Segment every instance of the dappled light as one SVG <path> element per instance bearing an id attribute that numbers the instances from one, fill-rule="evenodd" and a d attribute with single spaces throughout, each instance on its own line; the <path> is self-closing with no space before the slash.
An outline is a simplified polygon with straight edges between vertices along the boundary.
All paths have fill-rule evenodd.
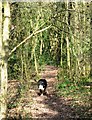
<path id="1" fill-rule="evenodd" d="M 54 120 L 57 120 L 58 119 L 58 120 L 64 119 L 64 120 L 68 120 L 68 119 L 76 119 L 77 118 L 83 117 L 83 115 L 85 115 L 85 118 L 88 117 L 89 119 L 90 115 L 91 115 L 91 111 L 90 111 L 91 109 L 90 109 L 90 106 L 88 106 L 88 104 L 87 105 L 85 104 L 85 107 L 84 104 L 82 104 L 82 100 L 81 101 L 80 100 L 78 101 L 78 100 L 76 100 L 70 96 L 70 97 L 64 97 L 64 96 L 60 96 L 58 95 L 58 91 L 55 88 L 56 87 L 58 81 L 57 81 L 56 77 L 57 78 L 57 71 L 58 71 L 58 68 L 54 67 L 54 66 L 49 66 L 47 65 L 47 66 L 45 66 L 44 70 L 39 74 L 42 75 L 42 78 L 43 78 L 43 74 L 45 76 L 45 78 L 47 81 L 48 82 L 48 87 L 47 87 L 47 95 L 44 96 L 44 95 L 38 96 L 37 91 L 38 91 L 38 88 L 37 88 L 37 83 L 36 83 L 31 86 L 31 88 L 27 90 L 26 92 L 22 93 L 22 96 L 18 95 L 18 97 L 16 96 L 16 100 L 15 103 L 13 103 L 12 102 L 8 104 L 13 105 L 13 107 L 12 107 L 8 109 L 8 114 L 9 116 L 8 117 L 12 118 L 12 116 L 14 117 L 14 116 L 18 116 L 16 117 L 17 118 L 19 119 L 20 116 L 21 116 L 21 119 L 30 119 L 33 118 L 33 119 L 38 118 L 38 119 L 47 119 L 47 120 L 50 119 L 53 120 L 54 119 Z M 15 81 L 11 81 L 11 83 L 9 83 L 9 86 L 11 87 L 11 84 L 12 84 L 13 90 L 15 85 L 18 85 L 19 87 L 18 82 L 16 81 L 16 84 L 15 84 Z M 14 88 L 18 90 L 19 88 L 16 86 L 17 88 Z M 47 77 L 51 75 L 51 77 Z M 14 92 L 10 94 L 14 94 Z M 53 77 L 53 74 L 54 74 L 54 77 Z M 13 101 L 11 97 L 11 100 Z M 14 83 L 13 85 L 12 82 Z M 18 94 L 18 92 L 16 94 Z M 14 104 L 16 105 L 14 106 Z M 14 98 L 14 96 L 13 97 Z"/>
<path id="2" fill-rule="evenodd" d="M 91 83 L 92 75 L 92 2 L 87 2 L 87 0 L 81 0 L 79 3 L 77 0 L 73 1 L 68 0 L 61 2 L 53 1 L 55 2 L 26 2 L 8 1 L 9 0 L 2 2 L 2 0 L 0 2 L 0 120 L 35 120 L 35 119 L 39 120 L 43 119 L 44 120 L 71 120 L 75 119 L 76 120 L 84 119 L 92 120 L 92 81 Z"/>

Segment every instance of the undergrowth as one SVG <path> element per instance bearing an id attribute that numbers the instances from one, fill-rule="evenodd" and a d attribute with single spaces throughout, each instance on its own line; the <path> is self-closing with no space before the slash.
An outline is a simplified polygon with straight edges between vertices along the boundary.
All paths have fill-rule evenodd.
<path id="1" fill-rule="evenodd" d="M 76 108 L 77 115 L 78 113 L 80 117 L 84 117 L 83 116 L 88 118 L 92 118 L 92 115 L 90 111 L 92 110 L 91 107 L 91 101 L 92 97 L 91 99 L 92 82 L 90 82 L 90 78 L 88 77 L 81 77 L 80 79 L 78 78 L 74 79 L 74 78 L 72 79 L 68 78 L 70 77 L 66 75 L 60 76 L 58 73 L 58 85 L 57 83 L 56 88 L 58 91 L 58 96 L 66 97 L 67 98 L 72 99 L 72 100 L 71 104 L 73 108 Z"/>

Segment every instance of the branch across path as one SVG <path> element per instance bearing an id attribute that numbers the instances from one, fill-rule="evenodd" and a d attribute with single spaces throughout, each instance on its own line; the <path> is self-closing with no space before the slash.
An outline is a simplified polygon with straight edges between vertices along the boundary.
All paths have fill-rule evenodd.
<path id="1" fill-rule="evenodd" d="M 40 30 L 38 29 L 35 31 L 33 33 L 23 40 L 23 41 L 13 48 L 13 51 L 12 49 L 10 53 L 9 54 L 9 58 L 13 52 L 17 50 L 20 46 L 30 39 L 32 37 L 37 34 L 42 32 L 50 28 L 52 26 L 50 25 Z"/>

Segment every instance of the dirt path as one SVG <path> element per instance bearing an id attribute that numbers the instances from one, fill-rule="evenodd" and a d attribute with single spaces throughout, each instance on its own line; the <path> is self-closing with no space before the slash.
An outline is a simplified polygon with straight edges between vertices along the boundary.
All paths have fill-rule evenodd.
<path id="1" fill-rule="evenodd" d="M 57 82 L 56 78 L 57 74 L 57 68 L 52 66 L 46 66 L 44 71 L 41 73 L 41 77 L 46 79 L 48 83 L 47 94 L 48 92 L 47 96 L 37 96 L 37 95 L 34 90 L 34 93 L 34 94 L 32 94 L 33 104 L 31 106 L 31 110 L 32 118 L 35 118 L 33 119 L 37 118 L 38 120 L 42 119 L 47 120 L 51 119 L 49 120 L 61 120 L 61 119 L 65 120 L 69 120 L 69 118 L 72 119 L 74 114 L 72 109 L 69 104 L 70 102 L 70 100 L 68 99 L 66 100 L 62 97 L 59 98 L 56 94 L 55 87 L 55 86 Z M 33 93 L 33 91 L 30 92 L 32 92 Z"/>
<path id="2" fill-rule="evenodd" d="M 56 67 L 47 65 L 44 69 L 40 74 L 41 78 L 45 78 L 47 80 L 48 84 L 47 91 L 47 95 L 45 96 L 38 96 L 37 91 L 38 91 L 37 84 L 34 80 L 33 82 L 28 80 L 29 81 L 21 81 L 23 82 L 21 85 L 20 81 L 16 80 L 10 80 L 8 83 L 8 113 L 7 120 L 44 120 L 77 120 L 77 117 L 78 119 L 80 115 L 84 116 L 84 114 L 90 113 L 92 115 L 89 110 L 92 110 L 88 108 L 87 110 L 83 107 L 80 105 L 82 104 L 78 102 L 80 101 L 77 101 L 79 105 L 77 108 L 73 107 L 73 104 L 71 104 L 75 101 L 71 98 L 66 98 L 62 96 L 57 96 L 57 92 L 55 88 L 55 86 L 57 83 L 57 73 L 58 69 Z M 91 120 L 90 118 L 89 120 Z"/>
<path id="3" fill-rule="evenodd" d="M 67 120 L 78 117 L 75 113 L 73 109 L 70 104 L 73 101 L 70 99 L 66 99 L 63 97 L 62 96 L 60 97 L 57 96 L 57 92 L 55 88 L 56 83 L 57 85 L 57 80 L 56 78 L 58 69 L 56 67 L 50 66 L 45 66 L 45 68 L 40 74 L 41 78 L 45 78 L 47 80 L 48 84 L 47 91 L 47 95 L 45 96 L 38 96 L 37 93 L 38 89 L 37 87 L 37 83 L 31 84 L 31 86 L 32 88 L 25 91 L 25 88 L 23 93 L 21 90 L 21 94 L 18 93 L 19 89 L 22 90 L 19 81 L 10 81 L 8 87 L 9 85 L 9 90 L 8 90 L 10 102 L 8 105 L 8 120 L 36 120 L 34 119 L 41 120 Z M 24 83 L 23 85 L 25 85 Z M 22 87 L 23 89 L 23 86 Z"/>

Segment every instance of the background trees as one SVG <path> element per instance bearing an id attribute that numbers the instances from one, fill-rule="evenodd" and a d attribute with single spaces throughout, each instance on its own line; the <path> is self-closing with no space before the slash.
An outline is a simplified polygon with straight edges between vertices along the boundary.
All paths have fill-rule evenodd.
<path id="1" fill-rule="evenodd" d="M 10 51 L 19 44 L 26 38 L 32 34 L 37 30 L 37 31 L 42 29 L 46 27 L 48 27 L 49 28 L 45 30 L 34 35 L 28 40 L 14 51 L 10 57 L 8 66 L 9 70 L 9 79 L 20 79 L 23 83 L 23 79 L 28 82 L 30 82 L 34 75 L 35 76 L 37 77 L 33 79 L 38 79 L 40 77 L 38 73 L 40 72 L 41 68 L 40 66 L 47 64 L 52 65 L 58 66 L 60 68 L 58 72 L 58 79 L 61 80 L 61 84 L 60 85 L 62 89 L 62 82 L 66 82 L 65 79 L 69 82 L 73 82 L 74 86 L 76 86 L 82 82 L 84 85 L 84 82 L 88 82 L 90 81 L 90 77 L 89 77 L 91 69 L 90 62 L 90 7 L 90 3 L 84 2 L 86 1 L 78 2 L 71 2 L 67 1 L 67 2 L 45 3 L 12 3 L 11 6 L 11 22 L 10 41 L 10 45 L 9 49 Z M 69 88 L 72 89 L 77 89 L 76 88 L 72 87 L 74 88 Z"/>
<path id="2" fill-rule="evenodd" d="M 14 69 L 10 67 L 11 65 L 9 67 L 10 77 L 14 72 L 13 78 L 17 73 L 22 75 L 22 79 L 25 76 L 28 80 L 31 73 L 27 72 L 31 70 L 34 67 L 37 75 L 38 73 L 39 64 L 41 64 L 45 62 L 49 64 L 52 63 L 56 65 L 60 65 L 64 67 L 65 68 L 69 69 L 69 76 L 81 76 L 81 75 L 85 76 L 89 75 L 90 68 L 89 59 L 89 55 L 90 43 L 89 45 L 90 39 L 90 32 L 89 28 L 90 26 L 89 3 L 82 2 L 78 3 L 74 2 L 61 3 L 55 2 L 57 3 L 42 3 L 38 2 L 40 3 L 17 3 L 11 4 L 11 18 L 12 16 L 11 23 L 10 44 L 11 45 L 10 50 L 15 46 L 20 43 L 23 39 L 30 35 L 34 31 L 40 28 L 42 28 L 46 26 L 51 25 L 51 28 L 34 36 L 24 44 L 16 51 L 14 52 L 12 57 L 9 59 L 9 63 L 14 62 Z M 15 61 L 19 63 L 15 64 Z M 31 69 L 29 67 L 32 65 Z M 29 73 L 29 75 L 26 74 Z M 13 70 L 12 72 L 10 71 Z"/>

